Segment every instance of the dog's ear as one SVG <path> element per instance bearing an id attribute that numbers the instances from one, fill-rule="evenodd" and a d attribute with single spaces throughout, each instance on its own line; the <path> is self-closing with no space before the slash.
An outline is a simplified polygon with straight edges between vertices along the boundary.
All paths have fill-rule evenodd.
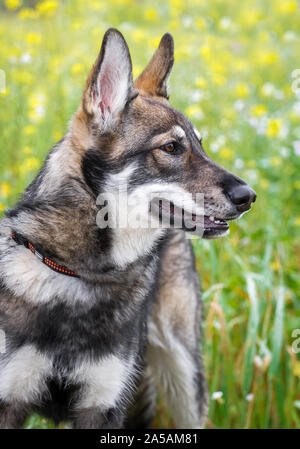
<path id="1" fill-rule="evenodd" d="M 102 43 L 101 49 L 98 57 L 89 75 L 83 97 L 83 107 L 87 114 L 93 116 L 99 125 L 102 132 L 106 131 L 113 127 L 118 121 L 127 103 L 138 94 L 133 85 L 132 70 L 132 64 L 128 47 L 124 38 L 118 30 L 114 29 L 109 29 L 105 34 Z"/>
<path id="2" fill-rule="evenodd" d="M 174 61 L 174 44 L 173 37 L 168 33 L 166 33 L 161 40 L 158 48 L 146 68 L 135 81 L 134 86 L 138 89 L 144 91 L 147 95 L 160 96 L 168 98 L 167 85 L 169 77 Z"/>

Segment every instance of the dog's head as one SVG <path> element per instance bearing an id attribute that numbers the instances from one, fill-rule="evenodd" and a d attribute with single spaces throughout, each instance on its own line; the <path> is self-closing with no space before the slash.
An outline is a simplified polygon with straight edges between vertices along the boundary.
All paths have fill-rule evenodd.
<path id="1" fill-rule="evenodd" d="M 171 216 L 189 214 L 192 222 L 196 221 L 201 213 L 204 226 L 204 238 L 220 237 L 228 232 L 228 221 L 239 217 L 250 208 L 256 197 L 255 192 L 242 180 L 224 169 L 209 158 L 203 148 L 200 134 L 183 114 L 171 107 L 168 101 L 167 84 L 174 60 L 173 51 L 173 38 L 168 34 L 164 35 L 157 50 L 143 73 L 133 82 L 131 60 L 128 47 L 123 37 L 117 30 L 112 29 L 107 31 L 104 37 L 100 53 L 89 76 L 83 95 L 82 104 L 75 121 L 83 131 L 78 133 L 78 140 L 84 140 L 86 148 L 82 164 L 85 180 L 96 195 L 104 191 L 113 191 L 118 186 L 126 184 L 130 193 L 143 192 L 145 199 L 142 205 L 146 214 L 151 208 L 150 203 L 155 195 L 161 200 L 168 199 L 171 203 L 169 210 Z M 204 194 L 204 215 L 195 199 L 195 194 Z M 193 198 L 183 206 L 183 198 L 188 195 Z"/>

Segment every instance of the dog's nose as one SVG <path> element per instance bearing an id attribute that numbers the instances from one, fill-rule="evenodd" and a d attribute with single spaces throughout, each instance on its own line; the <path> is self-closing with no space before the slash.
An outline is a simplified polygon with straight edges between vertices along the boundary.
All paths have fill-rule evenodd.
<path id="1" fill-rule="evenodd" d="M 243 212 L 249 209 L 250 207 L 252 202 L 255 202 L 256 198 L 256 194 L 254 190 L 247 185 L 245 184 L 238 184 L 234 186 L 227 191 L 228 195 L 233 204 L 235 204 L 237 209 L 239 212 Z"/>

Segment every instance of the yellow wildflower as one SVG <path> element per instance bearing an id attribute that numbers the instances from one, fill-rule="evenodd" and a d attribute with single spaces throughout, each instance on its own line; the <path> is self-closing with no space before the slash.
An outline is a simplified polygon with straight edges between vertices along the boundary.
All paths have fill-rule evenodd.
<path id="1" fill-rule="evenodd" d="M 170 5 L 174 7 L 174 9 L 180 9 L 184 7 L 185 3 L 185 1 L 183 0 L 168 0 L 170 1 Z"/>
<path id="2" fill-rule="evenodd" d="M 254 105 L 251 111 L 253 116 L 258 117 L 260 117 L 266 114 L 267 110 L 266 106 L 262 104 Z"/>
<path id="3" fill-rule="evenodd" d="M 37 33 L 32 32 L 27 34 L 25 39 L 27 44 L 39 44 L 41 41 L 41 35 Z"/>
<path id="4" fill-rule="evenodd" d="M 268 32 L 264 31 L 260 31 L 258 35 L 259 42 L 267 42 L 270 38 L 270 34 Z"/>
<path id="5" fill-rule="evenodd" d="M 54 0 L 45 0 L 43 1 L 37 5 L 37 9 L 40 14 L 46 16 L 53 16 L 55 13 L 59 5 L 58 1 Z"/>
<path id="6" fill-rule="evenodd" d="M 30 109 L 29 114 L 29 118 L 34 121 L 37 121 L 43 118 L 45 114 L 45 106 L 46 98 L 44 94 L 43 94 L 37 93 L 39 94 L 35 94 L 30 97 L 29 98 L 28 102 Z"/>
<path id="7" fill-rule="evenodd" d="M 28 136 L 34 134 L 36 131 L 36 129 L 34 125 L 26 125 L 23 129 L 23 133 Z"/>
<path id="8" fill-rule="evenodd" d="M 195 104 L 196 105 L 191 105 L 186 108 L 185 110 L 185 114 L 190 117 L 192 118 L 201 119 L 203 116 L 203 112 L 200 106 Z"/>
<path id="9" fill-rule="evenodd" d="M 211 49 L 209 45 L 205 44 L 201 46 L 199 52 L 200 50 L 200 53 L 203 57 L 209 59 L 207 58 L 211 57 Z"/>
<path id="10" fill-rule="evenodd" d="M 238 97 L 241 98 L 245 98 L 249 96 L 250 92 L 249 86 L 245 83 L 241 82 L 236 86 L 235 91 Z"/>
<path id="11" fill-rule="evenodd" d="M 138 77 L 141 73 L 143 69 L 143 67 L 139 65 L 135 65 L 133 68 L 133 77 L 134 79 Z"/>
<path id="12" fill-rule="evenodd" d="M 270 165 L 274 167 L 278 167 L 281 166 L 282 162 L 282 159 L 278 156 L 273 156 L 270 161 Z"/>
<path id="13" fill-rule="evenodd" d="M 182 12 L 185 6 L 185 4 L 184 0 L 169 0 L 170 6 L 170 11 L 171 17 L 178 17 Z"/>
<path id="14" fill-rule="evenodd" d="M 31 108 L 34 108 L 44 103 L 44 96 L 39 94 L 35 94 L 37 95 L 33 95 L 30 97 L 28 102 Z"/>
<path id="15" fill-rule="evenodd" d="M 144 30 L 140 28 L 139 28 L 132 30 L 132 36 L 134 41 L 141 41 L 146 38 L 146 34 Z"/>
<path id="16" fill-rule="evenodd" d="M 218 61 L 212 61 L 211 63 L 211 67 L 212 71 L 217 73 L 220 74 L 224 74 L 226 70 L 225 65 Z"/>
<path id="17" fill-rule="evenodd" d="M 82 29 L 83 24 L 81 20 L 73 20 L 70 24 L 71 29 L 75 31 L 80 29 L 81 27 Z"/>
<path id="18" fill-rule="evenodd" d="M 21 20 L 32 19 L 37 19 L 39 16 L 39 12 L 31 8 L 24 8 L 19 12 L 18 16 Z"/>
<path id="19" fill-rule="evenodd" d="M 201 89 L 204 89 L 206 87 L 207 83 L 205 79 L 201 77 L 197 77 L 195 80 L 195 86 Z"/>
<path id="20" fill-rule="evenodd" d="M 207 28 L 207 24 L 205 19 L 203 18 L 198 18 L 195 23 L 196 23 L 197 28 L 199 28 L 201 30 L 205 30 Z"/>
<path id="21" fill-rule="evenodd" d="M 32 83 L 33 81 L 33 77 L 31 73 L 26 71 L 17 71 L 15 75 L 15 81 L 20 84 L 28 85 Z"/>
<path id="22" fill-rule="evenodd" d="M 214 73 L 212 75 L 212 82 L 217 85 L 220 86 L 224 85 L 226 81 L 226 79 L 222 74 Z"/>
<path id="23" fill-rule="evenodd" d="M 279 57 L 278 57 L 277 53 L 273 52 L 269 51 L 271 52 L 262 51 L 257 55 L 257 59 L 258 63 L 265 65 L 271 65 L 278 61 Z"/>
<path id="24" fill-rule="evenodd" d="M 219 153 L 222 158 L 227 159 L 231 159 L 234 155 L 234 154 L 231 148 L 227 147 L 223 147 L 225 148 L 220 149 Z"/>
<path id="25" fill-rule="evenodd" d="M 299 216 L 295 218 L 294 223 L 296 226 L 300 226 L 300 216 Z"/>
<path id="26" fill-rule="evenodd" d="M 156 9 L 152 7 L 145 9 L 145 18 L 150 21 L 154 21 L 158 18 L 158 14 Z"/>
<path id="27" fill-rule="evenodd" d="M 249 71 L 249 63 L 248 61 L 244 59 L 239 58 L 233 61 L 233 66 L 236 70 L 238 72 L 245 72 Z"/>
<path id="28" fill-rule="evenodd" d="M 169 24 L 169 29 L 172 31 L 176 30 L 179 26 L 180 25 L 178 20 L 172 20 Z"/>
<path id="29" fill-rule="evenodd" d="M 11 185 L 7 182 L 3 182 L 1 185 L 0 189 L 0 193 L 1 197 L 6 198 L 8 197 L 11 192 L 12 188 L 11 190 Z"/>
<path id="30" fill-rule="evenodd" d="M 5 88 L 0 89 L 0 95 L 4 97 L 4 96 L 8 96 L 10 93 L 11 92 L 9 87 L 5 87 Z"/>
<path id="31" fill-rule="evenodd" d="M 149 41 L 149 44 L 155 49 L 157 48 L 160 42 L 161 38 L 161 36 L 160 35 L 155 37 Z"/>
<path id="32" fill-rule="evenodd" d="M 5 5 L 7 8 L 8 9 L 13 10 L 17 9 L 22 5 L 22 1 L 20 0 L 5 0 Z"/>
<path id="33" fill-rule="evenodd" d="M 241 18 L 241 23 L 245 23 L 247 25 L 251 27 L 261 20 L 262 14 L 263 13 L 259 10 L 252 10 L 248 8 L 246 8 L 244 13 L 242 17 Z"/>
<path id="34" fill-rule="evenodd" d="M 278 261 L 273 261 L 270 265 L 270 266 L 273 270 L 278 271 L 280 269 L 280 265 Z"/>
<path id="35" fill-rule="evenodd" d="M 59 141 L 63 136 L 63 134 L 59 131 L 54 131 L 53 133 L 53 137 L 55 141 Z"/>
<path id="36" fill-rule="evenodd" d="M 71 73 L 75 75 L 82 72 L 83 70 L 83 64 L 79 63 L 75 63 L 71 68 Z"/>
<path id="37" fill-rule="evenodd" d="M 266 132 L 266 135 L 269 137 L 275 137 L 279 136 L 280 132 L 282 128 L 283 123 L 281 119 L 279 118 L 275 119 L 271 119 L 269 120 Z"/>
<path id="38" fill-rule="evenodd" d="M 104 9 L 105 9 L 106 3 L 102 2 L 101 2 L 98 0 L 93 0 L 91 3 L 91 8 L 96 11 L 100 11 Z"/>
<path id="39" fill-rule="evenodd" d="M 42 117 L 43 117 L 44 113 L 41 108 L 41 113 L 39 109 L 40 108 L 35 108 L 37 109 L 33 109 L 29 112 L 28 117 L 31 121 L 36 122 L 41 121 Z"/>
<path id="40" fill-rule="evenodd" d="M 23 175 L 38 168 L 40 164 L 39 160 L 35 157 L 30 157 L 26 158 L 22 165 L 20 167 L 20 171 Z"/>
<path id="41" fill-rule="evenodd" d="M 0 203 L 0 213 L 2 213 L 4 211 L 5 207 L 3 203 Z"/>
<path id="42" fill-rule="evenodd" d="M 290 14 L 296 12 L 298 8 L 298 5 L 296 0 L 290 0 L 292 1 L 284 0 L 286 1 L 281 1 L 279 5 L 279 11 L 284 14 Z"/>

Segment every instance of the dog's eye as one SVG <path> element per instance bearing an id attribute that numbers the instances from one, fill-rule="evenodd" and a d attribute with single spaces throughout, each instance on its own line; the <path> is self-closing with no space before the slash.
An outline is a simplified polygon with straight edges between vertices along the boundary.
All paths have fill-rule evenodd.
<path id="1" fill-rule="evenodd" d="M 170 142 L 160 147 L 160 149 L 161 149 L 166 152 L 169 153 L 174 153 L 172 154 L 176 153 L 177 149 L 176 147 L 176 143 L 174 142 Z"/>

